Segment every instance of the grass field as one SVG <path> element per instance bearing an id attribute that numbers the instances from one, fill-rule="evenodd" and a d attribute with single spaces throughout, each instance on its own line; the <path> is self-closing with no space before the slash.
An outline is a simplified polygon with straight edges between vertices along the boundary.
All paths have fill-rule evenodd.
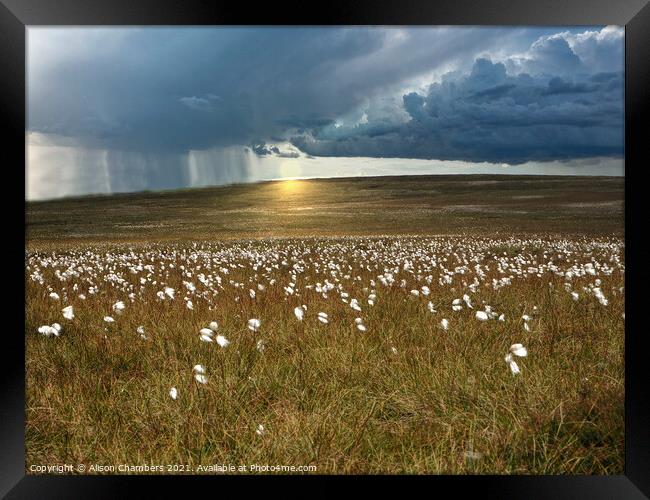
<path id="1" fill-rule="evenodd" d="M 624 299 L 623 179 L 606 178 L 447 176 L 289 181 L 165 193 L 94 197 L 27 204 L 26 270 L 27 472 L 32 464 L 69 463 L 86 465 L 86 473 L 147 473 L 137 466 L 163 465 L 163 473 L 213 473 L 212 464 L 276 466 L 315 467 L 306 473 L 414 473 L 619 474 L 623 473 Z M 117 467 L 97 471 L 92 464 Z"/>
<path id="2" fill-rule="evenodd" d="M 455 175 L 451 176 L 418 176 L 309 180 L 260 183 L 176 191 L 76 198 L 26 204 L 27 241 L 31 245 L 50 245 L 54 248 L 88 242 L 144 242 L 171 240 L 202 240 L 271 237 L 303 237 L 307 236 L 473 234 L 510 236 L 514 234 L 546 233 L 588 235 L 623 234 L 624 179 L 609 177 L 562 177 L 536 176 Z"/>

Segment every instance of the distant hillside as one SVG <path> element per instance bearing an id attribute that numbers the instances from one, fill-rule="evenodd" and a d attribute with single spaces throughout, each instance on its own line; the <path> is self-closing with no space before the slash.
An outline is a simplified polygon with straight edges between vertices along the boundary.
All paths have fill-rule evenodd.
<path id="1" fill-rule="evenodd" d="M 505 235 L 546 232 L 569 234 L 624 234 L 624 177 L 602 177 L 464 175 L 373 177 L 277 181 L 172 191 L 92 196 L 26 203 L 27 240 L 29 246 L 60 245 L 113 241 L 134 242 L 186 239 L 243 238 L 274 236 L 297 236 L 472 233 Z"/>

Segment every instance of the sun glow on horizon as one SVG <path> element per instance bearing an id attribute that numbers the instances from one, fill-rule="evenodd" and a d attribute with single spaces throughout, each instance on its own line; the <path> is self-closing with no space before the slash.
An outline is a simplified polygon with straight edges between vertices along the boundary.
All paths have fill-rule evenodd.
<path id="1" fill-rule="evenodd" d="M 304 193 L 309 182 L 305 180 L 299 179 L 279 179 L 276 181 L 280 192 L 282 196 L 292 195 L 305 194 Z"/>
<path id="2" fill-rule="evenodd" d="M 299 162 L 294 160 L 294 161 L 287 160 L 289 161 L 284 161 L 280 164 L 279 169 L 280 178 L 292 180 L 300 177 L 302 173 L 302 170 Z"/>

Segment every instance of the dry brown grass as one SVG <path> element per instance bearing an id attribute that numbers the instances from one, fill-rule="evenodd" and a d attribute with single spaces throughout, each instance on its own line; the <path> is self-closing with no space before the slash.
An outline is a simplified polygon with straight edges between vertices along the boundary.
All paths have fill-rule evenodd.
<path id="1" fill-rule="evenodd" d="M 623 235 L 624 178 L 598 177 L 462 175 L 443 176 L 415 176 L 271 182 L 157 193 L 142 193 L 67 199 L 47 202 L 28 203 L 26 213 L 28 242 L 31 247 L 44 249 L 71 248 L 84 243 L 176 241 L 218 240 L 269 237 L 302 237 L 372 235 L 496 234 L 502 237 L 531 234 L 599 235 L 608 234 Z"/>
<path id="2" fill-rule="evenodd" d="M 623 472 L 624 293 L 622 267 L 610 259 L 623 253 L 621 238 L 599 239 L 573 237 L 508 240 L 451 237 L 434 239 L 388 237 L 383 239 L 299 240 L 201 244 L 207 253 L 192 261 L 192 243 L 132 246 L 135 257 L 156 266 L 151 281 L 141 290 L 138 279 L 148 273 L 131 274 L 115 257 L 131 255 L 130 247 L 110 244 L 93 250 L 97 257 L 88 261 L 98 294 L 88 295 L 89 283 L 76 276 L 59 282 L 51 265 L 45 269 L 38 261 L 48 256 L 57 261 L 61 272 L 68 268 L 65 258 L 82 256 L 83 248 L 29 255 L 27 276 L 38 267 L 46 279 L 43 286 L 28 278 L 26 304 L 27 404 L 27 472 L 31 464 L 184 464 L 196 474 L 199 464 L 251 464 L 316 465 L 318 473 L 428 473 L 619 474 Z M 502 276 L 494 260 L 505 256 L 512 263 L 517 256 L 535 266 L 552 260 L 562 270 L 593 261 L 612 265 L 615 272 L 575 277 L 569 281 L 581 298 L 576 303 L 564 288 L 565 278 L 548 271 L 514 278 L 511 285 L 495 290 L 489 284 Z M 332 290 L 327 299 L 304 285 L 338 279 L 347 293 L 359 300 L 363 312 L 357 313 Z M 219 332 L 232 342 L 226 349 L 199 341 L 198 330 L 213 320 L 219 321 Z M 503 358 L 511 344 L 519 342 L 528 347 L 529 357 L 517 359 L 522 373 L 514 377 Z M 376 277 L 408 257 L 414 264 L 413 273 L 400 269 L 392 286 L 383 286 Z M 430 268 L 432 255 L 449 270 L 467 264 L 469 271 L 454 276 L 452 285 L 439 285 L 440 268 Z M 194 311 L 185 308 L 183 279 L 195 282 L 197 292 L 210 291 L 205 298 L 193 295 Z M 478 321 L 473 314 L 485 304 L 506 315 L 506 321 Z M 298 296 L 284 294 L 292 264 L 304 262 L 305 271 L 296 274 Z M 598 278 L 609 303 L 606 307 L 581 289 Z M 253 258 L 242 250 L 259 251 L 279 268 L 253 270 Z M 451 302 L 465 293 L 471 294 L 474 308 L 452 313 Z M 64 325 L 61 337 L 44 337 L 36 328 L 57 321 Z M 222 286 L 205 287 L 196 281 L 198 272 L 222 276 Z M 211 380 L 204 386 L 192 379 L 192 366 L 203 363 Z M 475 293 L 467 291 L 475 276 L 476 256 L 486 274 Z M 434 274 L 429 297 L 410 295 L 410 290 L 424 285 L 427 274 Z M 161 301 L 155 297 L 163 282 L 177 290 L 176 299 Z M 128 284 L 114 287 L 102 279 L 112 270 L 121 275 Z M 256 334 L 245 328 L 248 318 L 260 318 L 263 326 Z M 304 303 L 308 306 L 304 322 L 297 322 L 292 309 Z M 76 318 L 64 321 L 60 308 L 73 303 Z M 267 288 L 251 300 L 247 291 L 260 282 Z M 110 308 L 119 299 L 127 308 L 119 317 Z M 523 329 L 522 313 L 533 316 L 530 333 Z M 371 308 L 365 299 L 373 288 L 377 293 L 377 303 Z M 354 317 L 363 317 L 368 332 L 355 329 Z M 328 326 L 315 320 L 319 310 L 329 314 Z M 342 266 L 336 276 L 323 266 L 330 262 Z M 48 283 L 62 297 L 58 302 L 49 298 Z M 107 328 L 101 317 L 111 314 L 118 320 Z M 451 321 L 447 332 L 438 326 L 443 316 Z M 171 386 L 179 388 L 176 402 L 167 395 Z M 148 340 L 141 339 L 135 329 L 143 324 Z M 181 276 L 180 264 L 191 270 L 192 278 Z M 469 450 L 482 454 L 479 460 L 466 459 Z M 260 338 L 267 343 L 264 353 L 255 348 Z M 131 285 L 137 296 L 132 303 L 126 296 Z M 221 261 L 208 270 L 208 255 Z M 426 310 L 429 299 L 438 308 L 436 314 Z M 262 437 L 254 431 L 260 423 L 267 429 Z M 558 258 L 564 243 L 573 251 Z M 218 268 L 234 264 L 227 276 Z M 236 289 L 229 280 L 244 284 Z"/>

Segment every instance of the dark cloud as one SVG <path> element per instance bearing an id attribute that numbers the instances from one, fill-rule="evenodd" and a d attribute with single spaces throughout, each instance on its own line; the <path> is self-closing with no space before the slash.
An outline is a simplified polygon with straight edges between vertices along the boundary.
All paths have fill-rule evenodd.
<path id="1" fill-rule="evenodd" d="M 512 89 L 516 88 L 516 84 L 502 84 L 496 86 L 485 89 L 474 93 L 472 97 L 487 97 L 493 99 L 501 97 L 508 93 Z"/>
<path id="2" fill-rule="evenodd" d="M 291 151 L 289 152 L 278 152 L 277 155 L 278 157 L 285 158 L 299 158 L 300 156 L 299 152 Z"/>
<path id="3" fill-rule="evenodd" d="M 280 150 L 277 146 L 267 146 L 264 141 L 253 141 L 250 145 L 250 150 L 258 156 L 263 157 L 263 156 L 272 155 L 283 158 L 296 158 L 300 157 L 300 153 L 296 151 L 284 151 Z"/>
<path id="4" fill-rule="evenodd" d="M 542 161 L 600 156 L 623 156 L 623 72 L 590 74 L 576 71 L 572 79 L 540 72 L 533 76 L 527 73 L 509 75 L 504 63 L 478 58 L 468 74 L 448 73 L 437 83 L 432 84 L 425 94 L 412 92 L 403 96 L 403 106 L 411 119 L 399 124 L 378 120 L 347 127 L 325 127 L 313 134 L 296 135 L 291 141 L 308 154 L 324 156 L 355 156 L 398 157 L 499 162 L 517 164 L 532 160 Z M 537 55 L 544 64 L 538 67 L 548 71 L 551 53 L 564 53 L 569 44 L 554 38 L 534 45 L 530 54 Z M 558 68 L 581 67 L 580 61 L 565 55 L 555 62 Z"/>
<path id="5" fill-rule="evenodd" d="M 188 97 L 184 97 L 180 98 L 180 102 L 192 109 L 203 111 L 213 111 L 217 109 L 217 105 L 223 100 L 220 97 L 213 94 L 207 94 L 203 97 L 198 97 L 194 96 Z"/>
<path id="6" fill-rule="evenodd" d="M 404 81 L 512 39 L 518 36 L 526 40 L 531 35 L 507 28 L 443 28 L 419 29 L 361 28 L 59 28 L 29 28 L 28 125 L 30 131 L 75 138 L 80 146 L 115 150 L 153 152 L 176 152 L 248 144 L 257 139 L 285 138 L 292 133 L 305 133 L 331 125 L 335 119 L 357 108 L 373 96 L 400 86 Z"/>
<path id="7" fill-rule="evenodd" d="M 423 96 L 415 92 L 412 92 L 403 96 L 403 101 L 405 110 L 409 113 L 409 115 L 415 119 L 420 119 L 424 117 L 424 106 L 426 102 L 426 98 Z"/>
<path id="8" fill-rule="evenodd" d="M 622 154 L 623 39 L 621 29 L 485 28 L 186 28 L 126 29 L 30 28 L 28 32 L 28 129 L 93 149 L 116 152 L 105 157 L 117 164 L 124 164 L 117 152 L 180 157 L 191 152 L 248 145 L 258 157 L 271 156 L 293 158 L 300 153 L 274 145 L 289 139 L 309 156 L 354 156 L 427 158 L 506 162 Z M 437 82 L 423 90 L 426 75 Z"/>
<path id="9" fill-rule="evenodd" d="M 310 130 L 330 125 L 336 122 L 334 119 L 325 117 L 303 117 L 294 116 L 275 120 L 276 123 L 286 128 L 293 128 L 301 130 Z"/>
<path id="10" fill-rule="evenodd" d="M 583 82 L 577 84 L 570 81 L 566 81 L 560 77 L 555 77 L 548 81 L 547 89 L 546 89 L 541 93 L 544 95 L 573 94 L 596 92 L 598 90 L 598 86 L 594 85 L 590 85 Z"/>
<path id="11" fill-rule="evenodd" d="M 271 151 L 278 148 L 270 148 L 272 149 L 267 148 L 265 142 L 261 141 L 255 141 L 251 143 L 250 147 L 253 152 L 259 156 L 263 156 L 268 155 L 275 151 Z"/>

